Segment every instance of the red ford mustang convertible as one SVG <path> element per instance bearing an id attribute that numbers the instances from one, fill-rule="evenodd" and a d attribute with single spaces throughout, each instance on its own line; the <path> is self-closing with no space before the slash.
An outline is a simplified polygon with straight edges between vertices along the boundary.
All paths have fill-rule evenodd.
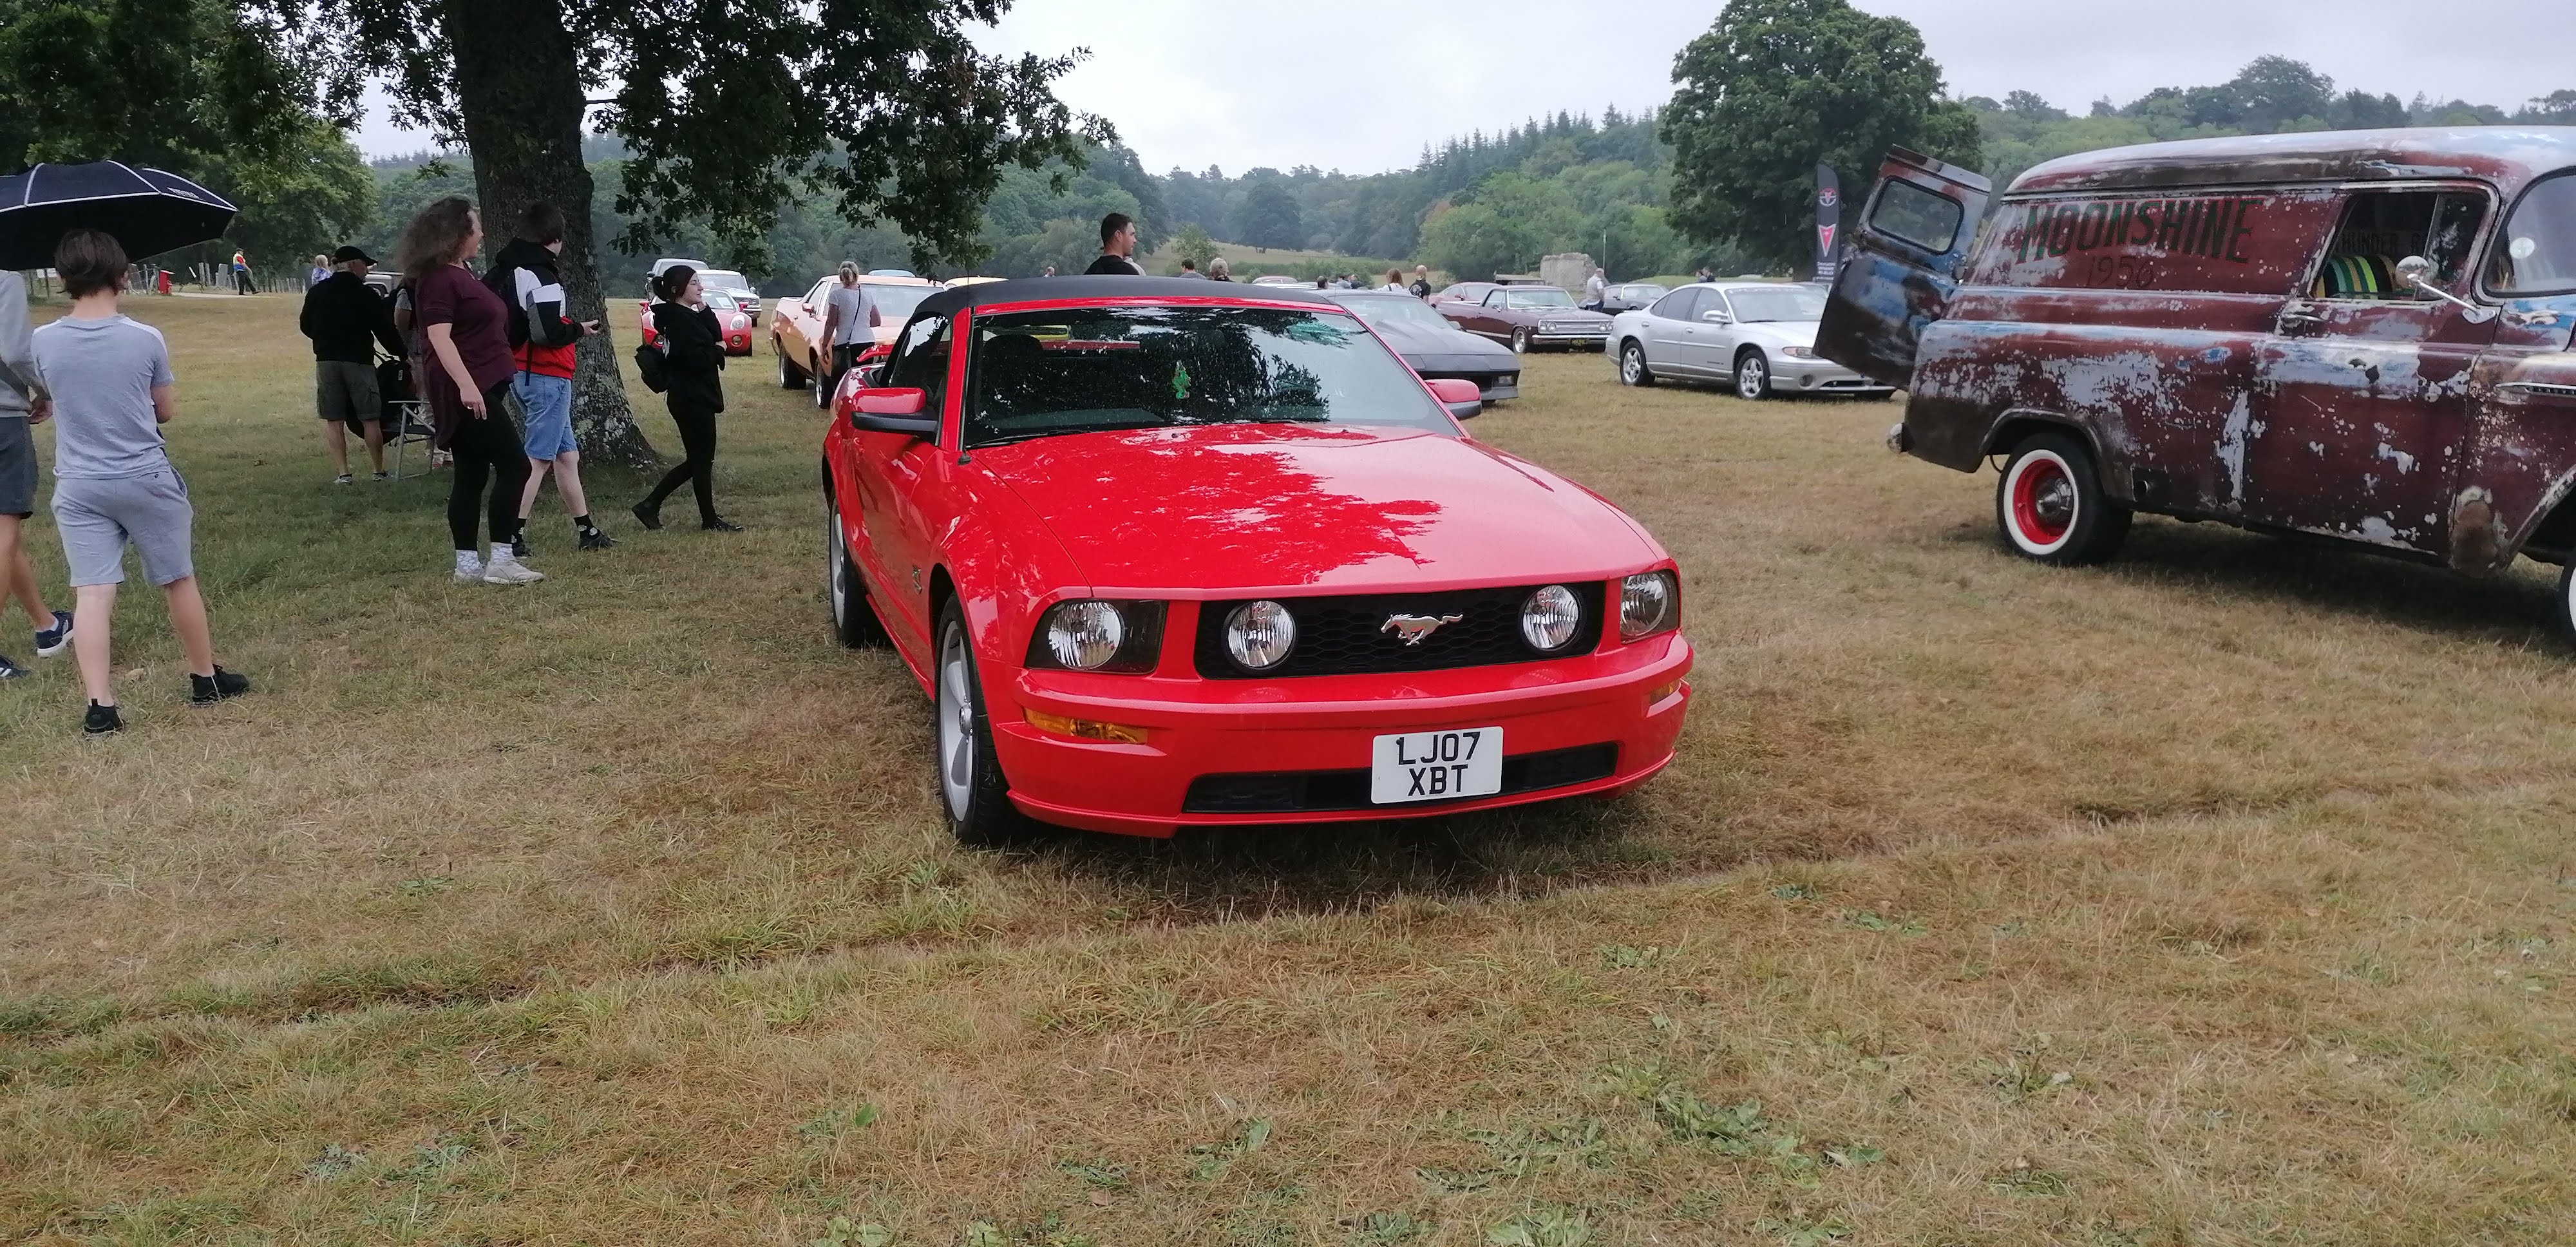
<path id="1" fill-rule="evenodd" d="M 931 295 L 904 327 L 875 388 L 850 375 L 836 395 L 823 461 L 831 617 L 845 645 L 888 638 L 937 705 L 935 771 L 952 831 L 970 844 L 1006 841 L 1030 818 L 1079 828 L 1160 836 L 1180 828 L 1416 816 L 1629 790 L 1669 763 L 1685 712 L 1690 663 L 1674 562 L 1640 525 L 1585 488 L 1465 436 L 1454 414 L 1475 414 L 1473 383 L 1422 380 L 1349 311 L 1308 293 L 1155 278 L 1061 277 L 974 285 Z"/>

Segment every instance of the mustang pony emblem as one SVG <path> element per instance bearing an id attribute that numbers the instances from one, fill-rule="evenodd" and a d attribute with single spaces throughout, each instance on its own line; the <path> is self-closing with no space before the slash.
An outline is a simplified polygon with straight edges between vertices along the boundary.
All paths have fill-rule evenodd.
<path id="1" fill-rule="evenodd" d="M 1381 628 L 1381 633 L 1394 631 L 1404 644 L 1410 646 L 1419 644 L 1440 627 L 1462 621 L 1463 616 L 1455 615 L 1437 617 L 1403 614 L 1389 616 Z"/>

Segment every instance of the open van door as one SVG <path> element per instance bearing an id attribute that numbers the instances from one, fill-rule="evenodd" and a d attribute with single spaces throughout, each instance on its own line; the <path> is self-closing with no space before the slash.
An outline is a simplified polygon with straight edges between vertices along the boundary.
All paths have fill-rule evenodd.
<path id="1" fill-rule="evenodd" d="M 1991 183 L 1983 176 L 1898 146 L 1890 150 L 1854 236 L 1854 252 L 1838 271 L 1815 341 L 1817 354 L 1882 383 L 1902 388 L 1909 386 L 1921 330 L 1944 314 L 1957 284 L 1955 271 L 1972 243 L 1990 197 Z"/>

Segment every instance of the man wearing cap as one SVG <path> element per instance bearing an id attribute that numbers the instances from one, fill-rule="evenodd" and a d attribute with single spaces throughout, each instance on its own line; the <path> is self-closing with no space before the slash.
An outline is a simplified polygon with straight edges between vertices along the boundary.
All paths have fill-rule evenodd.
<path id="1" fill-rule="evenodd" d="M 394 327 L 390 303 L 364 280 L 374 260 L 359 248 L 343 245 L 331 257 L 335 272 L 308 290 L 300 315 L 300 330 L 312 341 L 316 362 L 318 416 L 325 422 L 325 445 L 334 466 L 337 484 L 350 485 L 354 479 L 348 468 L 346 433 L 352 424 L 361 431 L 372 462 L 374 480 L 386 480 L 381 401 L 374 360 L 378 345 L 395 358 L 404 356 L 402 342 Z"/>

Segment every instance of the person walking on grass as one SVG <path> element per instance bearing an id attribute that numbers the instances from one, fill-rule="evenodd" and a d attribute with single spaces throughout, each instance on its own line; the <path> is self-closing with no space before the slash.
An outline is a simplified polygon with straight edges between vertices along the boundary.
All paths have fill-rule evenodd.
<path id="1" fill-rule="evenodd" d="M 575 322 L 565 313 L 566 299 L 556 262 L 564 244 L 565 218 L 556 206 L 538 201 L 523 212 L 513 240 L 500 250 L 483 282 L 509 304 L 508 336 L 516 369 L 509 384 L 527 423 L 521 439 L 530 470 L 519 496 L 513 556 L 527 557 L 526 524 L 541 486 L 550 470 L 582 550 L 606 550 L 616 543 L 592 518 L 579 473 L 579 455 L 571 424 L 571 405 L 577 343 L 601 329 L 598 320 Z"/>
<path id="2" fill-rule="evenodd" d="M 1414 273 L 1414 278 L 1409 288 L 1414 297 L 1427 300 L 1433 292 L 1427 265 L 1417 264 Z"/>
<path id="3" fill-rule="evenodd" d="M 308 279 L 308 286 L 317 285 L 326 280 L 332 274 L 334 261 L 330 256 L 318 254 L 313 257 L 313 262 Z"/>
<path id="4" fill-rule="evenodd" d="M 513 545 L 529 463 L 511 413 L 512 354 L 507 334 L 507 306 L 462 263 L 480 249 L 483 233 L 478 212 L 471 202 L 453 195 L 430 203 L 409 223 L 398 246 L 397 261 L 406 276 L 415 275 L 414 312 L 424 343 L 423 375 L 418 382 L 431 413 L 436 447 L 452 453 L 454 477 L 446 510 L 455 552 L 455 579 L 509 586 L 542 581 L 543 575 L 517 559 Z M 489 557 L 477 553 L 477 510 L 489 516 Z"/>
<path id="5" fill-rule="evenodd" d="M 355 480 L 348 466 L 347 434 L 352 424 L 360 430 L 371 464 L 373 481 L 386 481 L 382 398 L 375 363 L 378 347 L 397 359 L 406 354 L 388 302 L 363 280 L 375 261 L 358 247 L 342 246 L 331 258 L 339 269 L 308 289 L 299 317 L 300 331 L 311 341 L 316 360 L 316 411 L 323 424 L 323 439 L 339 485 L 349 485 Z"/>
<path id="6" fill-rule="evenodd" d="M 859 355 L 875 342 L 874 332 L 879 319 L 868 291 L 859 282 L 860 272 L 854 261 L 844 259 L 837 268 L 838 284 L 827 294 L 827 311 L 824 338 L 829 345 L 830 355 L 827 392 L 837 393 L 841 378 Z"/>
<path id="7" fill-rule="evenodd" d="M 1382 292 L 1401 294 L 1408 293 L 1408 289 L 1400 270 L 1390 268 L 1385 275 L 1385 284 L 1379 288 Z"/>
<path id="8" fill-rule="evenodd" d="M 216 664 L 206 608 L 194 576 L 191 533 L 194 514 L 185 484 L 170 463 L 160 427 L 175 418 L 174 379 L 165 342 L 157 330 L 120 315 L 118 302 L 129 260 L 115 238 L 96 229 L 77 229 L 63 236 L 53 261 L 73 305 L 67 314 L 33 332 L 35 361 L 52 399 L 57 430 L 52 508 L 77 601 L 73 648 L 88 701 L 82 730 L 91 736 L 120 731 L 123 725 L 112 681 L 111 622 L 127 546 L 137 549 L 145 575 L 161 588 L 190 673 L 190 703 L 201 707 L 247 692 L 249 680 Z"/>
<path id="9" fill-rule="evenodd" d="M 245 252 L 237 247 L 231 259 L 230 264 L 238 295 L 249 295 L 255 293 L 250 271 Z"/>
<path id="10" fill-rule="evenodd" d="M 1132 259 L 1137 241 L 1137 234 L 1133 220 L 1127 214 L 1114 212 L 1104 216 L 1100 224 L 1101 253 L 1085 270 L 1086 275 L 1143 275 L 1143 269 Z"/>
<path id="11" fill-rule="evenodd" d="M 35 625 L 35 652 L 40 658 L 59 654 L 70 642 L 71 614 L 46 607 L 23 541 L 23 521 L 33 515 L 38 476 L 32 427 L 50 417 L 50 402 L 35 361 L 24 280 L 16 271 L 0 271 L 0 597 L 14 597 Z M 27 669 L 0 654 L 0 680 L 22 677 Z"/>
<path id="12" fill-rule="evenodd" d="M 720 374 L 725 362 L 721 329 L 712 311 L 704 307 L 700 282 L 692 266 L 675 265 L 653 280 L 657 301 L 651 308 L 658 346 L 666 359 L 666 402 L 680 434 L 686 458 L 667 473 L 648 496 L 630 509 L 646 530 L 659 530 L 661 503 L 684 483 L 693 488 L 704 530 L 734 532 L 742 529 L 718 514 L 712 500 L 712 463 L 716 442 L 716 417 L 724 408 Z"/>

